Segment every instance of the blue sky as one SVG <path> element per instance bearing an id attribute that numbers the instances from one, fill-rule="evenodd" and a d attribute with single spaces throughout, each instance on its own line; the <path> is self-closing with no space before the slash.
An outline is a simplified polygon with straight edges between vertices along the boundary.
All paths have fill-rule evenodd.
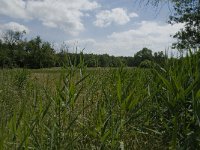
<path id="1" fill-rule="evenodd" d="M 146 2 L 142 2 L 139 0 L 0 0 L 0 34 L 9 29 L 20 31 L 26 30 L 28 39 L 32 38 L 38 35 L 57 46 L 65 43 L 69 50 L 73 52 L 77 46 L 79 50 L 85 48 L 84 53 L 94 53 L 101 54 L 105 53 L 117 56 L 132 56 L 144 47 L 148 47 L 154 51 L 161 51 L 170 50 L 170 44 L 176 40 L 169 36 L 177 32 L 183 25 L 177 24 L 173 26 L 167 24 L 168 18 L 172 9 L 169 3 L 161 3 L 157 8 L 150 5 L 146 6 Z"/>

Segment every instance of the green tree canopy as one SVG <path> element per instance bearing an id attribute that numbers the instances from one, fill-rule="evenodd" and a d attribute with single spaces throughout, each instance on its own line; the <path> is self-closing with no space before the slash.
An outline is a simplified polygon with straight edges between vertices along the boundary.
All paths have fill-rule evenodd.
<path id="1" fill-rule="evenodd" d="M 41 68 L 53 66 L 55 65 L 55 60 L 54 62 L 55 54 L 54 56 L 55 52 L 53 48 L 52 48 L 50 43 L 42 41 L 42 40 L 38 35 L 37 37 L 29 41 L 27 44 L 26 50 L 28 55 L 27 59 L 27 63 L 29 67 L 34 68 Z"/>
<path id="2" fill-rule="evenodd" d="M 173 37 L 178 39 L 178 42 L 173 44 L 173 47 L 180 49 L 197 48 L 199 48 L 200 46 L 200 0 L 173 0 L 175 12 L 173 16 L 170 17 L 170 23 L 184 23 L 184 29 L 182 29 L 174 35 L 175 36 Z"/>
<path id="3" fill-rule="evenodd" d="M 143 49 L 137 52 L 134 56 L 134 61 L 136 66 L 140 66 L 139 65 L 142 61 L 147 60 L 151 61 L 153 58 L 152 54 L 152 50 L 151 50 L 147 48 L 143 48 Z"/>
<path id="4" fill-rule="evenodd" d="M 183 23 L 185 27 L 172 36 L 177 39 L 177 42 L 173 44 L 173 48 L 176 48 L 180 50 L 191 48 L 193 49 L 200 48 L 200 0 L 151 0 L 143 0 L 156 6 L 158 3 L 167 2 L 171 3 L 173 5 L 173 9 L 174 9 L 172 14 L 169 18 L 169 23 L 173 24 L 178 23 Z"/>

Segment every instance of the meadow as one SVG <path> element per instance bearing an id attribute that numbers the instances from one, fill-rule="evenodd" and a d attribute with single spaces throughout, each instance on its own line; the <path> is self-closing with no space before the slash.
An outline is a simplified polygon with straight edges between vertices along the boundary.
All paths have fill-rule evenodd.
<path id="1" fill-rule="evenodd" d="M 130 68 L 123 66 L 116 68 L 88 68 L 84 65 L 84 61 L 80 61 L 80 65 L 63 68 L 41 69 L 4 69 L 0 70 L 0 149 L 50 149 L 54 150 L 59 149 L 78 149 L 85 150 L 90 149 L 97 150 L 118 149 L 123 150 L 154 149 L 200 149 L 200 82 L 199 55 L 191 53 L 186 56 L 178 59 L 166 59 L 163 67 L 153 63 L 147 68 Z"/>

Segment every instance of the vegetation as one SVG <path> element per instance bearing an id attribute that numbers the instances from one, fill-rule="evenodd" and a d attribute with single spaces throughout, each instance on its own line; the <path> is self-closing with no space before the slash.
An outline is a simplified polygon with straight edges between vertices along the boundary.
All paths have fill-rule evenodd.
<path id="1" fill-rule="evenodd" d="M 177 42 L 173 44 L 173 48 L 176 48 L 180 50 L 187 50 L 190 48 L 195 48 L 193 49 L 200 48 L 200 20 L 200 1 L 198 0 L 165 0 L 167 1 L 159 0 L 154 0 L 152 1 L 148 0 L 144 0 L 142 1 L 147 1 L 147 3 L 150 3 L 156 6 L 160 3 L 165 2 L 169 3 L 173 5 L 173 9 L 172 14 L 169 18 L 169 23 L 173 24 L 177 23 L 181 23 L 184 25 L 183 29 L 182 29 L 172 36 L 178 40 Z"/>
<path id="2" fill-rule="evenodd" d="M 0 40 L 0 68 L 11 68 L 15 67 L 20 68 L 39 68 L 60 67 L 73 65 L 77 66 L 80 62 L 79 56 L 83 54 L 71 53 L 67 48 L 61 48 L 60 52 L 56 52 L 50 43 L 44 41 L 38 36 L 28 41 L 22 37 L 25 33 L 16 32 L 10 31 L 6 31 L 3 40 Z M 118 57 L 110 56 L 107 54 L 100 55 L 92 54 L 85 54 L 83 55 L 85 63 L 88 67 L 117 67 L 123 64 L 129 67 L 137 67 L 142 61 L 147 60 L 156 62 L 161 64 L 165 57 L 163 52 L 156 53 L 152 54 L 152 51 L 146 48 L 145 48 L 140 51 L 133 57 Z M 70 65 L 68 59 L 70 58 L 72 60 Z"/>
<path id="3" fill-rule="evenodd" d="M 76 66 L 72 65 L 64 69 L 42 69 L 38 70 L 11 69 L 13 70 L 5 69 L 1 70 L 0 83 L 0 148 L 3 149 L 200 149 L 200 91 L 199 53 L 191 53 L 184 58 L 176 59 L 165 59 L 163 68 L 156 64 L 147 63 L 152 66 L 147 69 L 137 68 L 87 68 L 84 63 L 83 56 L 80 56 L 80 63 Z"/>
<path id="4" fill-rule="evenodd" d="M 8 31 L 0 42 L 0 65 L 2 68 L 0 71 L 0 149 L 94 149 L 134 149 L 187 149 L 196 150 L 200 149 L 200 71 L 199 32 L 199 21 L 194 19 L 199 18 L 199 1 L 194 1 L 186 0 L 181 3 L 179 0 L 172 0 L 177 14 L 171 18 L 171 21 L 186 23 L 185 30 L 182 30 L 174 36 L 180 40 L 174 45 L 181 49 L 187 49 L 186 55 L 181 53 L 179 58 L 169 58 L 162 52 L 152 54 L 151 50 L 144 48 L 132 57 L 116 57 L 107 55 L 81 54 L 69 53 L 67 49 L 63 49 L 59 52 L 55 51 L 50 44 L 37 37 L 29 41 L 23 38 L 24 33 Z M 15 69 L 8 69 L 16 67 Z"/>
<path id="5" fill-rule="evenodd" d="M 180 31 L 175 34 L 174 37 L 178 39 L 178 42 L 174 44 L 174 48 L 175 47 L 179 49 L 198 48 L 200 47 L 199 42 L 200 44 L 200 21 L 199 23 L 200 17 L 200 1 L 198 0 L 181 0 L 183 1 L 178 0 L 174 0 L 174 8 L 176 13 L 172 16 L 170 18 L 171 23 L 183 23 L 185 27 Z"/>

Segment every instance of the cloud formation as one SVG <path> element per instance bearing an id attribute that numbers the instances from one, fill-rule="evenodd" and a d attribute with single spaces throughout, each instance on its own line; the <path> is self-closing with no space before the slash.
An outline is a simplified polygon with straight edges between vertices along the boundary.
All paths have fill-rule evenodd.
<path id="1" fill-rule="evenodd" d="M 97 2 L 88 0 L 11 0 L 13 1 L 7 0 L 1 0 L 0 3 L 1 8 L 0 11 L 0 15 L 3 15 L 8 16 L 12 18 L 17 18 L 26 20 L 31 19 L 35 19 L 41 21 L 44 26 L 46 26 L 54 28 L 59 28 L 67 33 L 69 33 L 73 35 L 77 35 L 80 32 L 84 30 L 84 26 L 82 22 L 81 17 L 87 15 L 87 11 L 90 11 L 100 6 Z"/>
<path id="2" fill-rule="evenodd" d="M 139 27 L 135 29 L 131 29 L 127 31 L 121 32 L 115 32 L 111 34 L 108 38 L 107 47 L 111 49 L 111 53 L 116 53 L 120 55 L 126 55 L 124 54 L 132 55 L 136 52 L 140 50 L 144 47 L 148 47 L 154 51 L 164 51 L 168 49 L 172 49 L 170 47 L 173 42 L 175 42 L 175 39 L 174 39 L 170 36 L 173 35 L 179 30 L 183 27 L 183 24 L 176 24 L 172 26 L 169 24 L 161 24 L 158 22 L 146 21 L 142 21 L 139 25 Z M 115 43 L 114 45 L 110 44 L 114 42 Z"/>
<path id="3" fill-rule="evenodd" d="M 15 22 L 11 22 L 4 24 L 0 24 L 0 32 L 2 35 L 3 31 L 10 30 L 17 32 L 18 31 L 19 32 L 23 32 L 24 31 L 28 34 L 30 32 L 29 28 L 21 24 Z"/>
<path id="4" fill-rule="evenodd" d="M 0 3 L 0 15 L 3 15 L 8 16 L 12 18 L 27 19 L 31 19 L 31 15 L 30 17 L 29 15 L 26 8 L 26 2 L 23 0 L 1 0 Z"/>
<path id="5" fill-rule="evenodd" d="M 128 14 L 126 10 L 122 8 L 115 8 L 111 10 L 103 10 L 96 15 L 96 21 L 94 23 L 95 26 L 101 27 L 105 27 L 109 26 L 113 23 L 120 25 L 122 25 L 127 24 L 130 20 L 130 19 L 134 17 L 138 17 L 139 16 L 135 13 L 132 13 Z"/>
<path id="6" fill-rule="evenodd" d="M 107 53 L 111 55 L 122 56 L 133 56 L 136 52 L 140 50 L 144 47 L 148 47 L 154 51 L 164 51 L 169 48 L 170 49 L 171 44 L 176 40 L 169 36 L 174 34 L 183 27 L 183 24 L 177 24 L 172 26 L 168 24 L 161 24 L 157 22 L 145 21 L 143 21 L 137 25 L 139 25 L 139 27 L 135 29 L 131 29 L 123 32 L 115 32 L 108 36 L 105 40 L 101 41 L 96 41 L 93 39 L 81 39 L 83 40 L 77 39 L 73 41 L 82 41 L 77 43 L 78 45 L 81 49 L 86 48 L 86 52 L 93 53 L 101 53 L 99 54 Z M 84 47 L 84 42 L 86 43 L 87 47 Z M 70 40 L 70 43 L 72 43 L 72 40 Z M 89 43 L 87 42 L 90 41 Z M 78 43 L 83 43 L 81 44 Z"/>

